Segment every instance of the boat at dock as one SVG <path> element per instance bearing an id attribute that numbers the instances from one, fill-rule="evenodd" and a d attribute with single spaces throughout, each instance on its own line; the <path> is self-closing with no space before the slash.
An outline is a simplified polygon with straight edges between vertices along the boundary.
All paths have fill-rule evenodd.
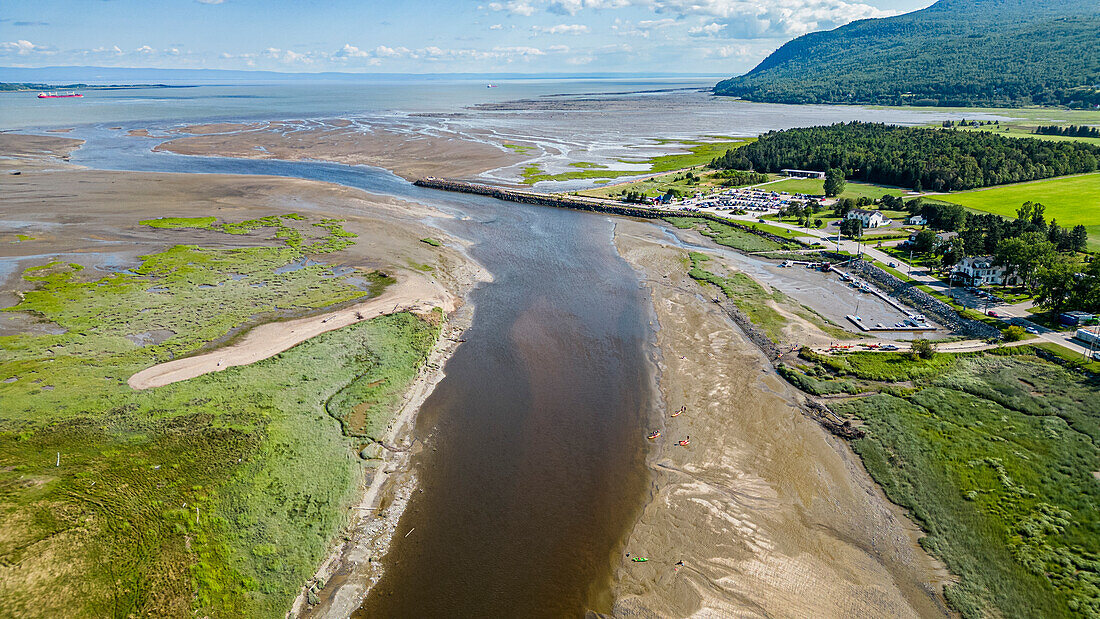
<path id="1" fill-rule="evenodd" d="M 80 93 L 72 92 L 63 93 L 51 92 L 42 92 L 37 95 L 37 98 L 42 99 L 65 98 L 80 98 L 84 96 Z"/>

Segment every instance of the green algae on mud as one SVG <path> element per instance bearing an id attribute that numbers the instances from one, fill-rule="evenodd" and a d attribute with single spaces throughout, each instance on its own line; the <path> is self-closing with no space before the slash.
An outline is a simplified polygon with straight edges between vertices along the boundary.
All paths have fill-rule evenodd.
<path id="1" fill-rule="evenodd" d="M 166 217 L 142 220 L 139 224 L 155 228 L 198 228 L 207 229 L 216 221 L 216 217 L 211 216 L 205 217 Z"/>
<path id="2" fill-rule="evenodd" d="M 66 329 L 63 334 L 0 337 L 0 398 L 5 402 L 0 418 L 0 604 L 18 616 L 86 615 L 146 615 L 273 616 L 283 614 L 344 523 L 347 505 L 354 499 L 362 471 L 351 454 L 363 441 L 346 437 L 334 415 L 367 401 L 361 416 L 364 428 L 384 427 L 437 337 L 441 320 L 396 313 L 318 336 L 270 359 L 146 391 L 133 391 L 125 384 L 130 373 L 163 360 L 188 354 L 261 316 L 314 310 L 371 294 L 330 275 L 327 266 L 303 262 L 306 255 L 331 252 L 355 241 L 334 219 L 313 223 L 291 217 L 227 224 L 233 230 L 275 230 L 268 246 L 224 250 L 181 245 L 144 257 L 135 269 L 90 280 L 80 264 L 54 263 L 26 270 L 24 278 L 35 286 L 12 311 L 31 312 Z M 128 336 L 158 330 L 172 334 L 159 343 L 144 345 Z"/>

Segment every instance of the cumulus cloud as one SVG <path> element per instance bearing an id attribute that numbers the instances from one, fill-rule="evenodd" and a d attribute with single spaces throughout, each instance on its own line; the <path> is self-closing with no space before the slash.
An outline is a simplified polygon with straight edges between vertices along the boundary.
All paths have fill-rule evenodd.
<path id="1" fill-rule="evenodd" d="M 690 28 L 688 31 L 689 35 L 699 37 L 710 37 L 717 36 L 723 29 L 727 28 L 728 24 L 720 24 L 713 22 L 711 23 Z"/>
<path id="2" fill-rule="evenodd" d="M 359 49 L 359 48 L 346 43 L 340 50 L 333 54 L 333 57 L 338 59 L 355 58 L 362 58 L 369 57 L 370 53 L 364 50 Z"/>
<path id="3" fill-rule="evenodd" d="M 578 35 L 588 33 L 590 30 L 587 25 L 577 24 L 559 24 L 549 27 L 535 26 L 531 29 L 537 33 L 543 34 L 560 35 Z"/>
<path id="4" fill-rule="evenodd" d="M 714 48 L 708 49 L 704 56 L 724 59 L 731 58 L 746 58 L 754 55 L 754 51 L 749 45 L 725 45 Z"/>
<path id="5" fill-rule="evenodd" d="M 0 43 L 0 53 L 23 55 L 28 55 L 36 53 L 43 53 L 48 54 L 54 52 L 53 48 L 47 46 L 37 45 L 27 40 L 21 40 Z"/>
<path id="6" fill-rule="evenodd" d="M 616 18 L 611 27 L 613 33 L 620 36 L 625 36 L 645 38 L 649 38 L 653 32 L 669 28 L 678 24 L 678 20 L 670 18 L 666 18 L 654 20 L 643 20 L 635 22 L 621 20 Z"/>
<path id="7" fill-rule="evenodd" d="M 538 10 L 526 0 L 510 0 L 507 2 L 492 2 L 488 4 L 488 8 L 493 11 L 504 11 L 512 15 L 531 16 Z"/>
<path id="8" fill-rule="evenodd" d="M 500 24 L 492 24 L 494 25 L 490 25 L 489 29 L 492 30 L 502 30 L 504 25 Z"/>

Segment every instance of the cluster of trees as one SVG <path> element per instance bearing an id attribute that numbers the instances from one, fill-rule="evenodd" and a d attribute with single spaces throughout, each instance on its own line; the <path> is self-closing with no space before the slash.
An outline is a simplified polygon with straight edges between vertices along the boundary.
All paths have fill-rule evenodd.
<path id="1" fill-rule="evenodd" d="M 797 225 L 804 227 L 810 227 L 811 223 L 816 227 L 820 228 L 824 226 L 824 220 L 813 217 L 823 209 L 818 201 L 812 200 L 805 203 L 798 201 L 793 201 L 784 207 L 781 207 L 778 212 L 780 220 L 788 217 L 796 219 Z"/>
<path id="2" fill-rule="evenodd" d="M 1049 135 L 1075 137 L 1089 137 L 1100 138 L 1100 128 L 1083 125 L 1079 126 L 1073 125 L 1065 126 L 1050 125 L 1046 126 L 1038 126 L 1033 133 L 1041 135 Z"/>
<path id="3" fill-rule="evenodd" d="M 726 153 L 711 163 L 716 168 L 776 172 L 786 168 L 841 170 L 847 178 L 924 190 L 944 191 L 959 190 L 1095 171 L 1100 163 L 1100 146 L 1076 142 L 1056 142 L 1033 139 L 1010 138 L 986 132 L 970 132 L 932 128 L 904 127 L 872 123 L 852 123 L 767 132 L 756 141 Z"/>
<path id="4" fill-rule="evenodd" d="M 1100 104 L 1100 55 L 1096 54 L 1096 34 L 1100 29 L 1100 4 L 1093 0 L 942 0 L 925 9 L 885 19 L 859 20 L 831 31 L 810 33 L 786 43 L 747 74 L 723 81 L 715 87 L 715 93 L 766 102 L 965 106 L 1067 105 L 1074 108 Z"/>
<path id="5" fill-rule="evenodd" d="M 918 198 L 905 203 L 905 208 L 912 213 L 920 213 L 929 223 L 929 228 L 919 232 L 910 244 L 915 253 L 940 255 L 941 265 L 946 269 L 968 256 L 990 255 L 995 264 L 1004 266 L 1008 278 L 1017 277 L 1028 288 L 1035 292 L 1039 306 L 1058 311 L 1068 308 L 1100 312 L 1100 258 L 1094 258 L 1085 266 L 1078 257 L 1086 250 L 1088 237 L 1086 228 L 1082 225 L 1066 228 L 1045 219 L 1045 207 L 1040 203 L 1026 202 L 1017 210 L 1016 219 L 1010 220 L 994 214 L 969 214 L 955 205 L 925 202 Z M 958 232 L 956 236 L 942 241 L 936 230 Z"/>
<path id="6" fill-rule="evenodd" d="M 991 125 L 999 125 L 999 121 L 968 121 L 964 119 L 958 121 L 945 120 L 941 124 L 942 127 L 946 128 L 971 126 L 976 127 Z"/>
<path id="7" fill-rule="evenodd" d="M 1053 219 L 1048 223 L 1045 219 L 1045 206 L 1035 202 L 1025 202 L 1017 211 L 1017 217 L 1012 221 L 997 215 L 968 213 L 960 206 L 948 204 L 926 202 L 918 198 L 906 202 L 906 209 L 925 218 L 932 229 L 959 233 L 966 255 L 993 255 L 1003 240 L 1018 237 L 1028 233 L 1037 233 L 1052 244 L 1057 252 L 1086 252 L 1088 236 L 1086 228 L 1082 225 L 1066 228 L 1061 226 Z"/>
<path id="8" fill-rule="evenodd" d="M 647 203 L 649 200 L 645 194 L 640 191 L 629 190 L 622 193 L 621 201 L 628 203 L 633 203 L 638 204 Z"/>
<path id="9" fill-rule="evenodd" d="M 714 178 L 723 180 L 723 185 L 730 187 L 736 187 L 760 184 L 769 180 L 766 174 L 743 170 L 729 169 L 725 169 L 715 173 Z"/>

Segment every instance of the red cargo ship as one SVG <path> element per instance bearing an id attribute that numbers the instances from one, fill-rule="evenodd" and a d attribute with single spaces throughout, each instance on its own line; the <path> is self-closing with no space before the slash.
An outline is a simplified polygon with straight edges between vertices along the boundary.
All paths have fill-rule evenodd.
<path id="1" fill-rule="evenodd" d="M 48 92 L 38 93 L 38 98 L 42 99 L 47 98 L 75 98 L 83 97 L 83 95 L 79 93 L 72 92 L 64 93 Z"/>

